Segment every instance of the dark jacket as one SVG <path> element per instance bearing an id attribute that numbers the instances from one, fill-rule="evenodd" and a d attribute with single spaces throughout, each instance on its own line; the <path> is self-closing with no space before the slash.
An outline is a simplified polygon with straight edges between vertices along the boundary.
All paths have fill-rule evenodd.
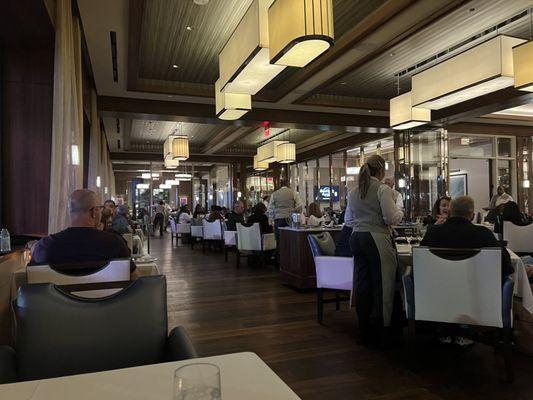
<path id="1" fill-rule="evenodd" d="M 502 248 L 502 272 L 503 276 L 513 273 L 513 269 L 509 253 L 497 240 L 492 232 L 488 229 L 482 226 L 475 225 L 466 219 L 459 217 L 450 217 L 446 222 L 440 225 L 434 225 L 429 228 L 420 244 L 421 246 L 425 246 L 441 248 L 469 248 L 498 247 Z"/>
<path id="2" fill-rule="evenodd" d="M 272 227 L 269 225 L 268 218 L 265 214 L 260 214 L 254 213 L 248 218 L 247 225 L 250 226 L 254 224 L 255 223 L 259 223 L 260 227 L 260 230 L 261 234 L 272 233 Z"/>
<path id="3" fill-rule="evenodd" d="M 237 223 L 244 223 L 244 218 L 243 214 L 239 214 L 234 211 L 231 211 L 228 215 L 227 213 L 226 222 L 226 226 L 228 231 L 236 231 L 236 227 Z"/>

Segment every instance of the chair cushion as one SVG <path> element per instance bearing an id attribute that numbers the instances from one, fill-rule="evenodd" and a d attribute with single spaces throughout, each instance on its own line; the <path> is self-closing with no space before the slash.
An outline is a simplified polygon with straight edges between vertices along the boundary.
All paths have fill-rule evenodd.
<path id="1" fill-rule="evenodd" d="M 330 256 L 334 256 L 335 254 L 335 249 L 336 247 L 332 237 L 329 232 L 322 232 L 318 234 L 312 234 L 319 246 L 323 255 Z"/>

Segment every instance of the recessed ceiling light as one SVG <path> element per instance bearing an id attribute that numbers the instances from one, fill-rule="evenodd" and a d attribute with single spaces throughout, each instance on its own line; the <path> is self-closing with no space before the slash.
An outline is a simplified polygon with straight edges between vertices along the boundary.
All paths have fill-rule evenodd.
<path id="1" fill-rule="evenodd" d="M 174 64 L 173 63 L 172 68 L 176 69 L 180 67 L 176 64 Z"/>
<path id="2" fill-rule="evenodd" d="M 341 85 L 345 85 L 348 83 L 346 82 L 340 82 Z"/>
<path id="3" fill-rule="evenodd" d="M 392 57 L 396 55 L 397 54 L 393 52 L 389 54 L 391 55 L 390 56 Z"/>
<path id="4" fill-rule="evenodd" d="M 368 110 L 369 113 L 373 112 L 371 111 L 373 110 Z"/>
<path id="5" fill-rule="evenodd" d="M 187 26 L 186 29 L 187 31 L 191 31 L 194 29 L 190 26 Z"/>
<path id="6" fill-rule="evenodd" d="M 168 95 L 167 97 L 172 98 L 173 96 L 172 95 Z"/>
<path id="7" fill-rule="evenodd" d="M 204 5 L 208 4 L 209 0 L 193 0 L 194 3 L 198 5 Z"/>

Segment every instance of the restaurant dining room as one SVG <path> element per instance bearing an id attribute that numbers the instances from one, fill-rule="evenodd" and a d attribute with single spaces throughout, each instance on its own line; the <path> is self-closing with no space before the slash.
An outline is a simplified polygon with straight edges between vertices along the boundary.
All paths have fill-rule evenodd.
<path id="1" fill-rule="evenodd" d="M 249 400 L 330 399 L 395 400 L 533 399 L 533 185 L 533 0 L 0 0 L 0 400 Z"/>

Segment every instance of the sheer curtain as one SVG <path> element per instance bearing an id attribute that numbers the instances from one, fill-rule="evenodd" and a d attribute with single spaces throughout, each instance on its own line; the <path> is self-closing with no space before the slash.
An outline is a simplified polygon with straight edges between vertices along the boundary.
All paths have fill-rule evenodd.
<path id="1" fill-rule="evenodd" d="M 80 25 L 77 17 L 73 17 L 71 0 L 57 0 L 54 76 L 53 130 L 50 191 L 49 218 L 48 228 L 50 234 L 57 232 L 67 227 L 69 223 L 68 208 L 68 196 L 74 190 L 83 186 L 83 114 L 81 68 L 81 52 Z"/>
<path id="2" fill-rule="evenodd" d="M 100 128 L 100 120 L 97 113 L 97 96 L 96 92 L 93 88 L 91 91 L 91 122 L 90 142 L 89 161 L 88 188 L 96 192 L 99 196 L 102 202 L 108 199 L 115 198 L 115 180 L 106 139 Z"/>

